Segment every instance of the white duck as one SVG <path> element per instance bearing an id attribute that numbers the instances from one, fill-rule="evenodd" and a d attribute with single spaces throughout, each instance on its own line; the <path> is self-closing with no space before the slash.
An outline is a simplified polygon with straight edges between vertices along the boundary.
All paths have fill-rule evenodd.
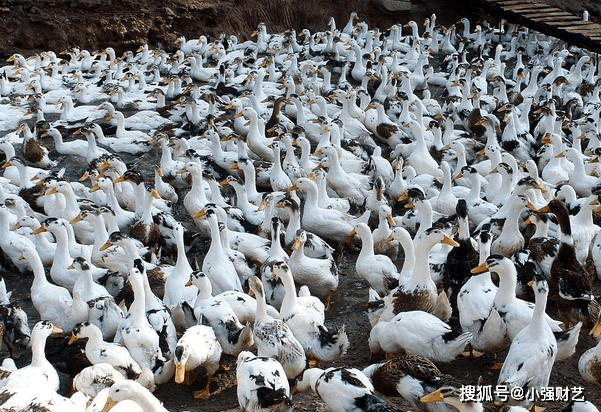
<path id="1" fill-rule="evenodd" d="M 249 289 L 253 292 L 257 299 L 257 305 L 254 325 L 253 330 L 254 340 L 257 347 L 257 356 L 272 357 L 278 360 L 282 365 L 288 379 L 294 379 L 306 368 L 306 360 L 305 351 L 288 326 L 283 320 L 274 318 L 268 315 L 266 309 L 265 295 L 261 281 L 256 277 L 249 278 Z"/>
<path id="2" fill-rule="evenodd" d="M 271 276 L 281 278 L 285 288 L 285 294 L 281 308 L 282 319 L 288 324 L 294 335 L 302 345 L 308 357 L 312 357 L 322 361 L 334 360 L 343 355 L 348 349 L 349 341 L 343 326 L 335 333 L 328 331 L 324 324 L 323 304 L 317 298 L 309 296 L 299 297 L 296 291 L 293 278 L 287 263 L 281 261 L 273 263 Z"/>
<path id="3" fill-rule="evenodd" d="M 194 397 L 198 399 L 208 399 L 210 395 L 209 387 L 213 377 L 220 367 L 222 350 L 213 330 L 210 326 L 200 325 L 196 325 L 187 329 L 177 343 L 174 355 L 174 361 L 176 370 L 175 375 L 175 382 L 179 384 L 184 382 L 189 383 L 194 380 L 190 375 L 190 373 L 201 367 L 205 368 L 208 376 L 206 387 L 203 390 L 194 392 Z"/>
<path id="4" fill-rule="evenodd" d="M 248 351 L 243 351 L 238 356 L 236 364 L 236 370 L 237 392 L 238 402 L 243 411 L 277 410 L 284 412 L 293 411 L 289 384 L 281 364 L 276 359 L 265 357 L 257 356 Z"/>

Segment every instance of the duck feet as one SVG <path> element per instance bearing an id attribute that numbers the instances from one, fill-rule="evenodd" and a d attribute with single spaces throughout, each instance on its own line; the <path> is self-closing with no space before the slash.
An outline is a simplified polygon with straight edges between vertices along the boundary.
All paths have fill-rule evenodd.
<path id="1" fill-rule="evenodd" d="M 210 397 L 210 385 L 212 380 L 212 376 L 210 374 L 207 379 L 207 382 L 206 387 L 202 390 L 195 391 L 194 390 L 193 395 L 195 399 L 209 399 Z"/>

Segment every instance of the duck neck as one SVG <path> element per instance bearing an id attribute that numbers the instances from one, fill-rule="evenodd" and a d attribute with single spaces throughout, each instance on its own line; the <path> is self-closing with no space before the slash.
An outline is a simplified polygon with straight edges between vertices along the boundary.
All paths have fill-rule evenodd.
<path id="1" fill-rule="evenodd" d="M 531 324 L 536 324 L 540 326 L 548 325 L 545 320 L 546 314 L 546 309 L 548 294 L 548 289 L 541 284 L 546 284 L 546 282 L 542 282 L 537 282 L 535 286 L 536 290 L 535 291 L 535 304 L 532 316 Z"/>
<path id="2" fill-rule="evenodd" d="M 413 241 L 410 236 L 408 232 L 404 235 L 406 236 L 401 236 L 399 240 L 404 252 L 404 259 L 403 266 L 400 273 L 403 279 L 406 279 L 408 275 L 414 271 L 416 259 L 415 248 Z"/>
<path id="3" fill-rule="evenodd" d="M 296 292 L 294 280 L 290 270 L 286 270 L 280 278 L 284 286 L 285 290 L 285 294 L 282 303 L 281 308 L 289 308 L 292 310 L 297 307 L 297 303 L 298 299 Z"/>
<path id="4" fill-rule="evenodd" d="M 516 300 L 515 290 L 517 282 L 517 274 L 513 264 L 509 264 L 507 270 L 507 272 L 503 274 L 499 273 L 499 284 L 497 292 L 494 299 L 494 305 L 498 307 L 506 305 L 511 303 Z"/>
<path id="5" fill-rule="evenodd" d="M 251 164 L 251 167 L 244 167 L 242 168 L 244 179 L 244 185 L 246 192 L 247 196 L 251 196 L 254 199 L 260 199 L 260 195 L 256 187 L 256 174 L 255 169 Z"/>
<path id="6" fill-rule="evenodd" d="M 116 120 L 117 125 L 116 126 L 116 133 L 114 133 L 118 136 L 122 136 L 127 133 L 126 132 L 124 119 L 124 115 L 120 112 L 119 111 L 115 111 L 113 115 L 113 116 Z"/>
<path id="7" fill-rule="evenodd" d="M 301 229 L 301 219 L 299 210 L 292 210 L 288 209 L 289 213 L 288 212 L 289 219 L 288 223 L 286 227 L 285 237 L 285 241 L 287 245 L 291 244 L 294 240 L 297 230 Z"/>
<path id="8" fill-rule="evenodd" d="M 96 216 L 93 216 L 91 223 L 92 227 L 94 231 L 94 249 L 98 251 L 103 244 L 105 243 L 109 236 L 105 223 L 104 218 L 100 215 Z"/>
<path id="9" fill-rule="evenodd" d="M 192 271 L 193 271 L 190 265 L 186 254 L 183 229 L 180 227 L 177 231 L 176 244 L 177 242 L 177 258 L 175 266 L 175 273 L 183 273 L 187 278 Z"/>
<path id="10" fill-rule="evenodd" d="M 200 200 L 200 204 L 206 204 L 208 201 L 204 189 L 204 182 L 202 176 L 202 172 L 198 169 L 196 169 L 191 171 L 192 180 L 192 184 L 191 189 L 189 193 L 190 196 Z"/>
<path id="11" fill-rule="evenodd" d="M 361 250 L 359 254 L 359 258 L 364 257 L 370 256 L 374 255 L 374 245 L 373 238 L 368 226 L 359 225 L 357 228 L 358 229 L 358 233 L 362 241 L 362 245 Z"/>
<path id="12" fill-rule="evenodd" d="M 143 275 L 136 275 L 134 280 L 130 274 L 129 279 L 133 289 L 134 298 L 129 308 L 129 312 L 133 318 L 134 322 L 144 320 L 146 319 L 145 314 L 146 300 L 142 276 Z"/>
<path id="13" fill-rule="evenodd" d="M 423 201 L 419 201 L 416 205 L 417 210 L 418 214 L 419 224 L 419 228 L 415 235 L 416 239 L 424 233 L 428 229 L 432 227 L 432 220 L 433 214 L 431 205 L 428 199 L 424 199 Z"/>
<path id="14" fill-rule="evenodd" d="M 216 217 L 212 215 L 208 220 L 210 231 L 211 243 L 207 254 L 217 254 L 220 256 L 224 256 L 224 251 L 221 243 L 221 239 L 219 231 L 218 222 Z"/>
<path id="15" fill-rule="evenodd" d="M 68 266 L 72 262 L 72 258 L 69 252 L 69 243 L 68 239 L 67 230 L 65 227 L 61 227 L 51 232 L 56 240 L 56 250 L 52 266 L 56 265 L 56 267 L 62 268 Z"/>
<path id="16" fill-rule="evenodd" d="M 426 288 L 433 293 L 436 293 L 436 286 L 433 281 L 430 274 L 429 259 L 429 254 L 431 250 L 437 242 L 430 236 L 422 236 L 418 238 L 414 248 L 415 252 L 415 262 L 413 274 L 407 281 L 405 285 L 405 289 L 412 290 L 416 288 Z"/>
<path id="17" fill-rule="evenodd" d="M 53 368 L 50 363 L 47 359 L 45 353 L 46 337 L 42 336 L 37 336 L 37 339 L 33 338 L 31 340 L 31 346 L 32 356 L 30 365 L 36 367 L 45 367 L 49 366 Z"/>
<path id="18" fill-rule="evenodd" d="M 34 276 L 33 283 L 42 287 L 50 284 L 46 276 L 45 269 L 41 260 L 37 252 L 34 252 L 33 256 L 29 257 L 28 261 L 31 267 Z"/>

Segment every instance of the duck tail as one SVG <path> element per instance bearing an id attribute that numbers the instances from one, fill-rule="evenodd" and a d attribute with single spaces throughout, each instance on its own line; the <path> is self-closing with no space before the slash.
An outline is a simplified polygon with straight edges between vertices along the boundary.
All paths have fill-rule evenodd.
<path id="1" fill-rule="evenodd" d="M 369 291 L 369 296 L 367 306 L 367 313 L 369 321 L 372 327 L 379 322 L 380 316 L 384 309 L 384 301 L 374 289 L 370 288 Z"/>
<path id="2" fill-rule="evenodd" d="M 439 356 L 437 360 L 443 362 L 451 361 L 464 351 L 465 346 L 470 342 L 473 336 L 471 332 L 466 332 L 462 333 L 457 336 L 456 332 L 452 331 L 442 336 L 444 343 L 440 351 Z"/>
<path id="3" fill-rule="evenodd" d="M 576 346 L 578 342 L 580 332 L 583 322 L 581 321 L 572 327 L 566 330 L 555 332 L 553 332 L 557 342 L 557 348 L 556 361 L 560 361 L 566 359 L 575 353 Z"/>
<path id="4" fill-rule="evenodd" d="M 349 346 L 349 340 L 344 325 L 335 332 L 331 332 L 323 325 L 318 325 L 319 335 L 319 345 L 318 345 L 310 350 L 316 358 L 322 361 L 333 361 L 339 358 L 345 354 Z"/>
<path id="5" fill-rule="evenodd" d="M 269 408 L 278 405 L 284 406 L 284 410 L 286 410 L 286 407 L 291 407 L 292 403 L 290 398 L 287 394 L 285 388 L 281 388 L 277 390 L 271 388 L 265 387 L 258 387 L 257 390 L 257 396 L 259 405 L 263 408 Z"/>

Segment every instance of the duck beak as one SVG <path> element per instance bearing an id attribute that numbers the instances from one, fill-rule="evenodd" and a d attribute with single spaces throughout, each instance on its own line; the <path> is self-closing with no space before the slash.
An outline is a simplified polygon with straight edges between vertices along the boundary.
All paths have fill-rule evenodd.
<path id="1" fill-rule="evenodd" d="M 471 269 L 470 272 L 474 275 L 478 274 L 483 273 L 489 270 L 489 268 L 486 262 L 483 262 L 476 267 Z"/>
<path id="2" fill-rule="evenodd" d="M 404 207 L 407 209 L 413 209 L 415 206 L 413 202 L 408 202 L 410 203 L 407 203 Z"/>
<path id="3" fill-rule="evenodd" d="M 177 363 L 176 365 L 175 378 L 175 382 L 179 384 L 183 382 L 185 378 L 185 364 Z"/>
<path id="4" fill-rule="evenodd" d="M 89 192 L 92 193 L 101 189 L 101 188 L 98 184 L 94 184 L 90 187 Z"/>
<path id="5" fill-rule="evenodd" d="M 387 214 L 386 219 L 389 226 L 395 226 L 396 224 L 396 223 L 392 215 L 391 214 Z"/>
<path id="6" fill-rule="evenodd" d="M 534 280 L 530 280 L 527 284 L 528 286 L 533 287 L 533 286 L 535 283 L 535 281 Z"/>
<path id="7" fill-rule="evenodd" d="M 188 171 L 186 167 L 184 166 L 183 166 L 177 170 L 176 173 L 177 174 L 182 174 L 187 172 Z"/>
<path id="8" fill-rule="evenodd" d="M 296 239 L 295 239 L 293 243 L 292 248 L 294 250 L 298 250 L 300 248 L 301 244 L 300 240 Z"/>
<path id="9" fill-rule="evenodd" d="M 103 251 L 107 249 L 113 245 L 108 239 L 99 249 L 101 251 Z"/>
<path id="10" fill-rule="evenodd" d="M 206 218 L 206 211 L 204 208 L 200 210 L 192 216 L 194 220 L 195 219 L 202 219 Z"/>
<path id="11" fill-rule="evenodd" d="M 566 157 L 566 153 L 563 151 L 560 152 L 555 155 L 555 158 L 559 158 Z"/>
<path id="12" fill-rule="evenodd" d="M 62 334 L 65 332 L 62 329 L 54 325 L 53 324 L 52 333 L 53 334 Z"/>
<path id="13" fill-rule="evenodd" d="M 103 163 L 98 166 L 99 173 L 105 170 L 110 166 L 110 162 L 107 160 L 106 159 Z"/>
<path id="14" fill-rule="evenodd" d="M 239 164 L 239 163 L 235 162 L 237 163 L 232 163 L 229 167 L 230 170 L 238 170 L 240 169 Z"/>
<path id="15" fill-rule="evenodd" d="M 32 234 L 35 235 L 42 234 L 40 233 L 46 232 L 46 228 L 43 226 L 39 226 L 38 228 L 32 231 Z"/>
<path id="16" fill-rule="evenodd" d="M 420 398 L 420 402 L 424 403 L 442 402 L 444 399 L 440 390 L 440 389 L 437 390 L 432 392 Z"/>
<path id="17" fill-rule="evenodd" d="M 187 287 L 193 286 L 193 284 L 191 280 L 188 280 L 185 285 Z"/>
<path id="18" fill-rule="evenodd" d="M 159 199 L 161 198 L 160 195 L 156 189 L 152 189 L 151 192 L 150 192 L 153 199 Z"/>
<path id="19" fill-rule="evenodd" d="M 71 335 L 71 336 L 68 342 L 68 345 L 71 345 L 75 343 L 78 339 L 75 335 Z"/>
<path id="20" fill-rule="evenodd" d="M 80 177 L 79 179 L 80 183 L 82 181 L 88 180 L 86 179 L 90 178 L 90 175 L 88 171 L 84 172 Z"/>
<path id="21" fill-rule="evenodd" d="M 442 240 L 441 239 L 441 243 L 446 244 L 453 247 L 458 247 L 459 245 L 459 243 L 457 242 L 449 236 L 445 234 Z"/>
<path id="22" fill-rule="evenodd" d="M 58 193 L 57 189 L 53 186 L 51 186 L 48 190 L 46 194 L 47 195 L 55 194 Z"/>
<path id="23" fill-rule="evenodd" d="M 600 334 L 601 336 L 601 319 L 599 320 L 598 320 L 594 327 L 593 327 L 589 333 L 589 334 L 595 338 L 599 337 Z"/>
<path id="24" fill-rule="evenodd" d="M 70 220 L 69 219 L 69 223 L 73 225 L 74 224 L 79 222 L 83 219 L 82 218 L 81 214 L 79 214 Z"/>
<path id="25" fill-rule="evenodd" d="M 111 409 L 114 408 L 112 407 L 118 403 L 109 396 L 106 401 L 105 405 L 101 412 L 107 412 Z"/>
<path id="26" fill-rule="evenodd" d="M 121 175 L 117 177 L 113 180 L 113 183 L 118 183 L 125 182 L 126 180 L 126 178 L 122 175 Z"/>
<path id="27" fill-rule="evenodd" d="M 403 193 L 398 197 L 398 201 L 401 202 L 407 200 L 409 196 L 407 191 Z"/>

